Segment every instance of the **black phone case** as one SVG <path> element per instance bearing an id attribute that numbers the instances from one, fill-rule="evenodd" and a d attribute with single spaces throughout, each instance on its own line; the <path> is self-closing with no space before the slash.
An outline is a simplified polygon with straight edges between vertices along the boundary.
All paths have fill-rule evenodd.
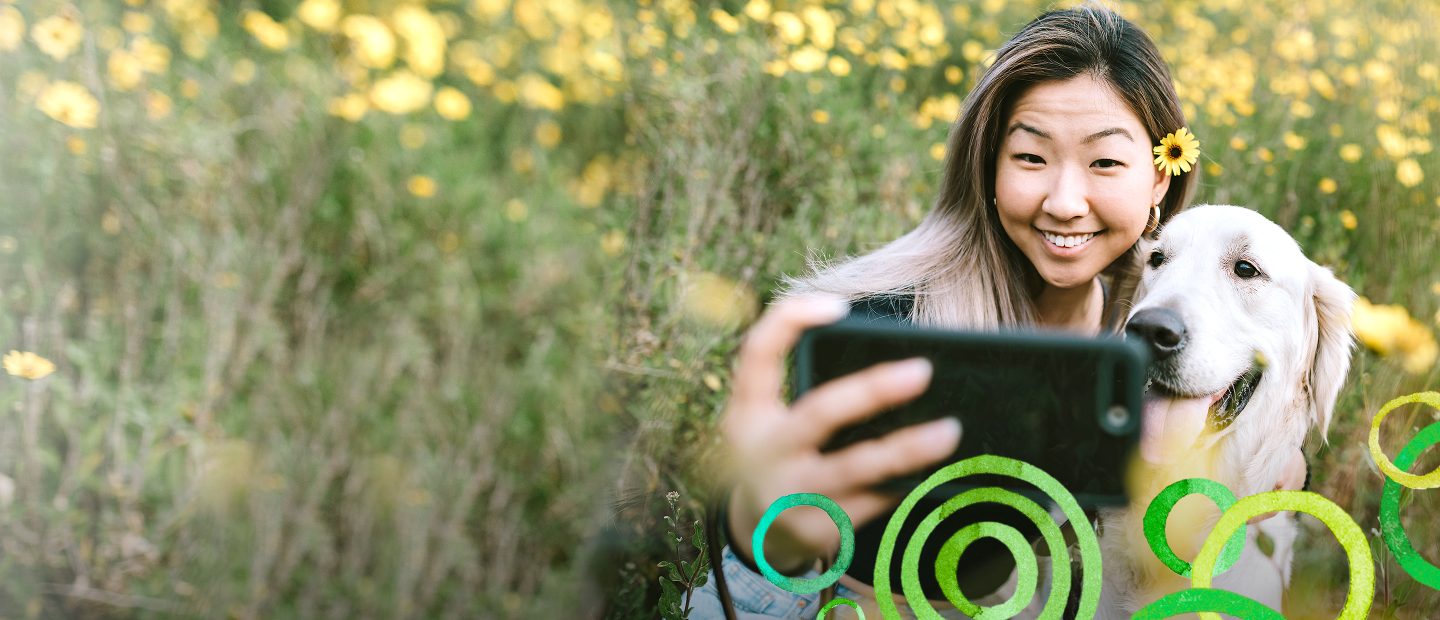
<path id="1" fill-rule="evenodd" d="M 1141 345 L 1117 338 L 1087 338 L 1065 334 L 1034 332 L 984 333 L 934 330 L 884 323 L 842 322 L 805 331 L 795 349 L 791 391 L 796 398 L 824 382 L 881 362 L 923 356 L 932 360 L 935 370 L 926 392 L 914 400 L 837 431 L 821 451 L 831 451 L 911 425 L 950 415 L 959 417 L 965 430 L 959 447 L 949 458 L 923 471 L 883 482 L 879 488 L 907 493 L 941 467 L 983 453 L 1018 459 L 1041 468 L 1061 482 L 1084 508 L 1125 503 L 1124 474 L 1128 459 L 1138 440 L 1147 353 Z M 1005 476 L 977 475 L 940 485 L 931 494 L 946 497 L 973 487 L 996 486 L 1011 489 L 1048 505 L 1054 502 L 1026 483 Z"/>

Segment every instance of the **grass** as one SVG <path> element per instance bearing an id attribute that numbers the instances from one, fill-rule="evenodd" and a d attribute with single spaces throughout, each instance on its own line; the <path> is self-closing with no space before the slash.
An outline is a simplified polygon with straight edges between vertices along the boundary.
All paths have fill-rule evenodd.
<path id="1" fill-rule="evenodd" d="M 355 68 L 352 39 L 315 30 L 289 3 L 83 3 L 76 6 L 84 36 L 62 60 L 41 51 L 27 31 L 70 5 L 37 0 L 15 4 L 26 25 L 17 48 L 0 53 L 0 349 L 38 352 L 58 368 L 42 380 L 0 377 L 0 617 L 118 617 L 649 617 L 657 597 L 666 491 L 680 490 L 687 520 L 715 484 L 716 434 L 737 338 L 784 275 L 804 269 L 806 255 L 839 256 L 883 244 L 913 227 L 933 198 L 941 166 L 931 150 L 946 134 L 944 95 L 964 96 L 988 50 L 1041 9 L 1034 3 L 882 4 L 826 3 L 839 22 L 831 55 L 848 59 L 849 73 L 779 71 L 772 62 L 804 46 L 740 2 L 575 5 L 581 19 L 566 27 L 566 2 L 433 3 L 428 9 L 452 34 L 436 85 L 461 89 L 474 105 L 465 119 L 444 118 L 428 106 L 400 115 L 372 109 L 355 123 L 330 113 L 332 98 L 364 90 L 390 69 Z M 1376 303 L 1398 303 L 1426 322 L 1436 313 L 1437 162 L 1425 129 L 1440 104 L 1429 5 L 1315 1 L 1121 4 L 1165 48 L 1203 148 L 1201 201 L 1248 205 L 1287 227 L 1312 257 Z M 1407 374 L 1394 360 L 1358 351 L 1327 442 L 1312 436 L 1316 490 L 1344 507 L 1367 532 L 1376 527 L 1381 478 L 1370 471 L 1362 444 L 1371 416 L 1389 398 L 1437 386 L 1436 370 Z M 1347 589 L 1342 551 L 1313 523 L 1300 540 L 1287 617 L 1334 617 Z M 1424 618 L 1440 593 L 1415 585 L 1377 545 L 1377 615 Z M 75 81 L 98 99 L 96 128 L 67 127 L 36 108 L 37 79 Z M 170 50 L 170 60 L 129 90 L 117 87 L 108 60 L 141 36 Z M 1440 495 L 1419 491 L 1402 517 L 1422 557 L 1440 559 L 1440 532 L 1424 517 L 1440 508 Z M 1381 442 L 1392 457 L 1433 412 L 1410 405 L 1390 415 Z M 284 49 L 269 49 L 239 25 L 249 10 L 264 10 L 291 33 Z M 907 25 L 940 16 L 944 39 L 905 47 Z M 577 69 L 545 60 L 580 31 Z M 344 2 L 345 13 L 392 14 L 387 2 Z M 524 90 L 529 75 L 554 83 L 564 102 L 555 110 L 547 90 Z M 151 16 L 150 32 L 121 30 L 125 10 Z M 865 58 L 885 48 L 906 50 L 904 66 Z M 490 78 L 457 52 L 477 41 Z M 1409 159 L 1425 177 L 1406 187 L 1396 172 Z M 620 59 L 619 76 L 603 73 L 597 51 Z M 714 8 L 738 19 L 734 34 L 712 19 Z M 435 182 L 434 195 L 409 191 L 417 175 Z M 1436 466 L 1433 450 L 1414 469 Z"/>

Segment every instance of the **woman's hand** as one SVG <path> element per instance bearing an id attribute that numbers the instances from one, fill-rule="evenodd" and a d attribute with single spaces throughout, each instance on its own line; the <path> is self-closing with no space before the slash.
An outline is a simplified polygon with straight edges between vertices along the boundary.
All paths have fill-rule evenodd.
<path id="1" fill-rule="evenodd" d="M 813 388 L 788 409 L 780 397 L 784 357 L 805 329 L 833 322 L 845 316 L 848 306 L 842 299 L 828 296 L 809 296 L 783 301 L 764 314 L 744 337 L 739 351 L 733 391 L 721 424 L 736 466 L 737 484 L 731 495 L 729 507 L 733 551 L 752 558 L 751 537 L 765 511 L 779 497 L 798 492 L 821 493 L 840 504 L 857 528 L 897 504 L 900 498 L 867 489 L 882 480 L 922 468 L 953 454 L 962 432 L 958 420 L 949 418 L 901 429 L 880 438 L 858 443 L 839 451 L 821 454 L 819 449 L 837 429 L 862 420 L 883 409 L 908 401 L 924 392 L 931 377 L 931 364 L 923 358 L 883 363 Z M 793 574 L 807 571 L 817 557 L 831 555 L 839 548 L 839 532 L 826 513 L 816 507 L 800 506 L 782 512 L 766 532 L 765 560 L 779 572 Z"/>

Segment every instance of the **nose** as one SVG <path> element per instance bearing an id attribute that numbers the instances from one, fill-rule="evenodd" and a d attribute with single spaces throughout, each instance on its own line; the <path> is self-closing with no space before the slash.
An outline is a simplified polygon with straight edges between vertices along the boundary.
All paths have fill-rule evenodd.
<path id="1" fill-rule="evenodd" d="M 1186 328 L 1183 321 L 1177 313 L 1163 308 L 1145 308 L 1134 314 L 1128 322 L 1125 329 L 1127 337 L 1141 339 L 1147 344 L 1152 356 L 1152 361 L 1161 361 L 1181 350 L 1185 343 Z"/>
<path id="2" fill-rule="evenodd" d="M 1058 221 L 1063 222 L 1082 217 L 1088 213 L 1089 208 L 1085 195 L 1084 181 L 1081 175 L 1073 171 L 1070 166 L 1061 166 L 1061 170 L 1056 175 L 1052 186 L 1042 205 L 1042 209 L 1049 215 Z"/>

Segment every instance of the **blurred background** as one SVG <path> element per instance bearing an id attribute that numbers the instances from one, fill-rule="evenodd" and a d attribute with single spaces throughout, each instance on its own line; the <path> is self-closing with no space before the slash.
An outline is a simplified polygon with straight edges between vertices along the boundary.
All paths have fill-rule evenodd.
<path id="1" fill-rule="evenodd" d="M 909 231 L 933 201 L 948 127 L 993 49 L 1049 5 L 1031 1 L 811 0 L 467 0 L 424 2 L 377 0 L 5 0 L 0 12 L 0 350 L 8 351 L 0 384 L 0 618 L 385 618 L 657 617 L 659 559 L 672 558 L 665 494 L 675 492 L 683 531 L 714 484 L 715 433 L 737 340 L 783 276 L 818 258 L 858 253 Z M 1328 437 L 1310 437 L 1315 490 L 1342 505 L 1371 537 L 1378 573 L 1373 617 L 1432 618 L 1440 592 L 1416 584 L 1378 540 L 1379 474 L 1364 445 L 1371 417 L 1390 398 L 1437 387 L 1435 328 L 1440 316 L 1440 172 L 1431 120 L 1440 110 L 1440 4 L 1381 0 L 1214 0 L 1115 4 L 1161 44 L 1201 149 L 1199 202 L 1233 203 L 1256 209 L 1288 229 L 1307 252 L 1367 298 L 1355 316 L 1363 340 Z M 1288 617 L 1334 618 L 1348 590 L 1345 555 L 1323 524 L 1306 517 L 1286 610 Z M 1440 491 L 1404 493 L 1402 519 L 1423 558 L 1440 561 Z M 1387 417 L 1381 443 L 1391 457 L 1440 412 L 1410 404 Z M 1432 449 L 1412 470 L 1440 464 Z"/>

